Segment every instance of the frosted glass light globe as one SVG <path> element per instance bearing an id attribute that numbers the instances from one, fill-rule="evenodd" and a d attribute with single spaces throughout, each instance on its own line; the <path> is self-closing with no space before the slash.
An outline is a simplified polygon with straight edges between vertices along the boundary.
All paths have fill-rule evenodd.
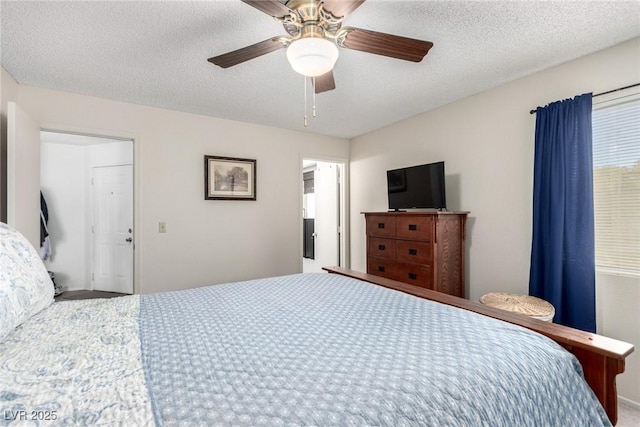
<path id="1" fill-rule="evenodd" d="M 323 38 L 315 38 L 309 37 L 299 39 L 291 43 L 287 50 L 287 57 L 293 69 L 299 73 L 309 77 L 315 77 L 320 76 L 332 70 L 338 57 L 338 47 L 332 42 Z"/>

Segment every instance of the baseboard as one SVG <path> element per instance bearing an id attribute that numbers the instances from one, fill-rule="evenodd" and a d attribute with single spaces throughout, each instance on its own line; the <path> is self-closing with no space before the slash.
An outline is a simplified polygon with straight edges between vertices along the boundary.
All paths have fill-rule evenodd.
<path id="1" fill-rule="evenodd" d="M 619 402 L 623 402 L 628 405 L 633 407 L 636 409 L 640 410 L 640 403 L 639 403 L 623 397 L 622 396 L 618 396 L 618 398 Z"/>

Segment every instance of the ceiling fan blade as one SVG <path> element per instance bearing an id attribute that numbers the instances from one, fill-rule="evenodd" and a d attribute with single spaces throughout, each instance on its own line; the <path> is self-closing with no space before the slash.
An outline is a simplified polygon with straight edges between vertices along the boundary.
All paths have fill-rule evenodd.
<path id="1" fill-rule="evenodd" d="M 274 37 L 258 43 L 230 52 L 213 57 L 208 59 L 208 61 L 223 68 L 227 68 L 244 62 L 285 47 L 280 37 Z"/>
<path id="2" fill-rule="evenodd" d="M 289 15 L 292 11 L 292 10 L 277 0 L 240 0 L 245 3 L 271 16 L 281 18 Z"/>
<path id="3" fill-rule="evenodd" d="M 336 88 L 335 83 L 333 72 L 334 71 L 330 71 L 320 76 L 315 77 L 315 93 L 317 94 L 335 89 Z"/>
<path id="4" fill-rule="evenodd" d="M 347 31 L 343 44 L 347 48 L 414 62 L 420 62 L 432 47 L 433 43 L 416 39 L 356 28 L 348 27 L 342 28 Z"/>
<path id="5" fill-rule="evenodd" d="M 366 0 L 324 0 L 324 10 L 330 12 L 334 17 L 339 18 L 343 18 L 351 13 L 362 4 Z"/>

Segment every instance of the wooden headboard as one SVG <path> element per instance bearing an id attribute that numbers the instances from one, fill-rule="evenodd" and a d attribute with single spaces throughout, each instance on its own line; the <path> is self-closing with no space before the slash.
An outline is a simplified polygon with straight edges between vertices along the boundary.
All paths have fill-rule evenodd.
<path id="1" fill-rule="evenodd" d="M 376 276 L 338 267 L 324 267 L 330 273 L 338 274 L 410 294 L 419 297 L 471 311 L 530 329 L 552 339 L 576 356 L 582 366 L 586 380 L 602 404 L 612 424 L 617 424 L 617 401 L 616 376 L 625 370 L 625 358 L 634 351 L 634 346 L 628 343 L 556 324 L 535 319 L 522 315 L 486 306 L 480 303 Z"/>

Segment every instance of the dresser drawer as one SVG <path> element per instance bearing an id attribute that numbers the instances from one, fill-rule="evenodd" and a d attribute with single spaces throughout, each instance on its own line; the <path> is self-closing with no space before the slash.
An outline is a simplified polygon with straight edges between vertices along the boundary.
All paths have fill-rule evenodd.
<path id="1" fill-rule="evenodd" d="M 367 273 L 386 278 L 393 279 L 395 261 L 381 258 L 367 257 Z"/>
<path id="2" fill-rule="evenodd" d="M 400 262 L 381 258 L 367 257 L 367 273 L 399 281 L 428 289 L 433 289 L 431 269 L 429 266 Z"/>
<path id="3" fill-rule="evenodd" d="M 396 240 L 396 248 L 395 253 L 397 261 L 400 261 L 431 266 L 432 264 L 432 245 L 430 242 L 420 241 Z"/>
<path id="4" fill-rule="evenodd" d="M 368 245 L 367 252 L 370 256 L 379 258 L 396 259 L 396 240 L 374 237 L 367 237 Z"/>
<path id="5" fill-rule="evenodd" d="M 431 242 L 433 234 L 433 216 L 407 216 L 399 215 L 396 220 L 396 227 L 395 236 L 398 238 Z"/>
<path id="6" fill-rule="evenodd" d="M 396 232 L 396 216 L 380 215 L 372 215 L 367 217 L 366 226 L 366 232 L 367 236 L 386 237 L 394 237 Z"/>

